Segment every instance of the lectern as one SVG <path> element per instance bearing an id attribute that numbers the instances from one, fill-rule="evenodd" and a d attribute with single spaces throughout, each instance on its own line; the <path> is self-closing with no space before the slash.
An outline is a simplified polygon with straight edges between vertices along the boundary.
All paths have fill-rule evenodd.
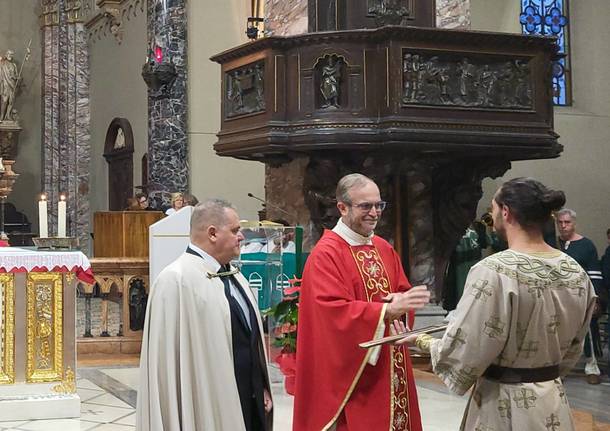
<path id="1" fill-rule="evenodd" d="M 91 262 L 101 301 L 101 317 L 99 321 L 92 321 L 91 304 L 94 292 L 92 286 L 86 286 L 84 291 L 85 303 L 85 324 L 84 333 L 78 335 L 78 354 L 133 354 L 139 352 L 149 281 L 149 250 L 148 227 L 164 216 L 162 212 L 150 211 L 111 211 L 94 213 L 94 257 Z M 110 302 L 118 303 L 118 328 L 109 320 L 109 310 Z"/>
<path id="2" fill-rule="evenodd" d="M 96 212 L 94 215 L 94 257 L 149 257 L 148 244 L 148 227 L 163 217 L 163 213 L 155 211 L 111 211 L 107 212 Z"/>

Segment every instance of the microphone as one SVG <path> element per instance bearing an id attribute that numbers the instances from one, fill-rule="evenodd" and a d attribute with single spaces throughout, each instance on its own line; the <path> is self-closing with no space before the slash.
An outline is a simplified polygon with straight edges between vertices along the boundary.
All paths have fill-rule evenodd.
<path id="1" fill-rule="evenodd" d="M 271 204 L 267 201 L 261 198 L 256 196 L 251 193 L 247 193 L 247 196 L 251 198 L 255 199 L 263 203 L 264 206 L 267 207 L 272 208 L 283 213 L 288 216 L 292 219 L 296 221 L 298 219 L 294 215 L 279 207 L 275 205 Z"/>

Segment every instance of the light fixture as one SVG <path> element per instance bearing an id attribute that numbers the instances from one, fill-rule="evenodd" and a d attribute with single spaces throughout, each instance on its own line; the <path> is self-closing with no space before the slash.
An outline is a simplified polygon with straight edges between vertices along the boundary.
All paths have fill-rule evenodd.
<path id="1" fill-rule="evenodd" d="M 249 39 L 254 40 L 258 39 L 259 33 L 259 24 L 264 22 L 264 18 L 260 17 L 260 0 L 251 0 L 251 16 L 247 18 L 247 23 L 246 34 Z"/>

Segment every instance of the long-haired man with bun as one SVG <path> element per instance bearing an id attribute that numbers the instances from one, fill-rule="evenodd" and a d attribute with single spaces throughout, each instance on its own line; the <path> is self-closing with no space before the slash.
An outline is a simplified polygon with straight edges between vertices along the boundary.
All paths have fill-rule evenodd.
<path id="1" fill-rule="evenodd" d="M 456 393 L 462 394 L 473 387 L 460 430 L 574 430 L 573 420 L 560 377 L 568 373 L 580 356 L 596 299 L 593 286 L 587 274 L 573 258 L 545 243 L 542 230 L 554 211 L 562 207 L 565 202 L 564 192 L 551 190 L 532 178 L 516 178 L 503 184 L 492 199 L 492 211 L 495 229 L 508 243 L 509 249 L 490 256 L 473 266 L 468 276 L 464 293 L 457 307 L 454 319 L 441 339 L 435 339 L 427 335 L 409 336 L 405 340 L 430 353 L 434 372 Z M 402 324 L 394 321 L 394 331 L 405 331 Z"/>

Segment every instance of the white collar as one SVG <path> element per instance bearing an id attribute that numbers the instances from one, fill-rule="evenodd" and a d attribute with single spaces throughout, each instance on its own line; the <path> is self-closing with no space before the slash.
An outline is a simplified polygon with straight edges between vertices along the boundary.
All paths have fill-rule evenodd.
<path id="1" fill-rule="evenodd" d="M 212 269 L 216 272 L 220 269 L 222 265 L 213 257 L 206 252 L 204 250 L 190 242 L 188 247 L 200 255 L 203 260 L 209 265 L 210 265 Z"/>
<path id="2" fill-rule="evenodd" d="M 374 235 L 374 231 L 368 236 L 364 236 L 356 232 L 346 225 L 340 217 L 335 227 L 331 230 L 338 235 L 347 242 L 350 246 L 367 245 L 372 245 L 372 238 Z"/>

